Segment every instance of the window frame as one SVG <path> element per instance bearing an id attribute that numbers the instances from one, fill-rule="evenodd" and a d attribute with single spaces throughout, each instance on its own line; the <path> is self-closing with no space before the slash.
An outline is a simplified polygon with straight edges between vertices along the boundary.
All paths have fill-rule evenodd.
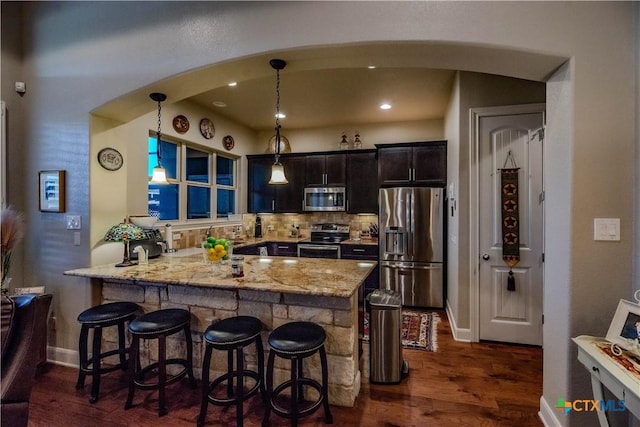
<path id="1" fill-rule="evenodd" d="M 169 184 L 177 184 L 179 193 L 178 202 L 178 220 L 163 220 L 161 221 L 177 225 L 191 225 L 233 222 L 229 217 L 218 217 L 217 210 L 217 190 L 222 189 L 234 192 L 234 204 L 235 210 L 234 215 L 240 214 L 240 194 L 239 187 L 241 156 L 235 155 L 217 150 L 211 147 L 163 134 L 160 140 L 177 145 L 176 166 L 177 178 L 168 178 Z M 210 218 L 187 219 L 188 203 L 188 186 L 210 189 Z M 208 157 L 208 164 L 207 169 L 209 178 L 207 183 L 187 180 L 187 148 L 207 153 Z M 233 164 L 232 185 L 217 184 L 216 175 L 216 165 L 218 156 L 231 160 Z M 148 138 L 155 138 L 157 133 L 150 130 Z M 147 200 L 148 198 L 148 187 L 151 177 L 147 175 Z M 147 164 L 149 161 L 148 139 L 147 140 Z"/>

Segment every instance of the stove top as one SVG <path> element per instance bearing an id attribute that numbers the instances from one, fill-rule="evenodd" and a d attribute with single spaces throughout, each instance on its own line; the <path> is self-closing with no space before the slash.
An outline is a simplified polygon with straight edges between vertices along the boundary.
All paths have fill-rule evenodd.
<path id="1" fill-rule="evenodd" d="M 320 224 L 312 224 L 310 232 L 310 242 L 314 244 L 332 244 L 339 243 L 350 238 L 350 226 L 346 224 L 330 223 L 322 223 Z"/>

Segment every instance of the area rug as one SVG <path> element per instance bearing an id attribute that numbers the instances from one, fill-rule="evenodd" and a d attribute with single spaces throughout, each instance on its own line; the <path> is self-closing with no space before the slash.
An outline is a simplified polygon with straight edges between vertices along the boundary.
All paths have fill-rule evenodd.
<path id="1" fill-rule="evenodd" d="M 440 319 L 438 313 L 425 313 L 402 310 L 402 316 L 401 339 L 404 348 L 418 349 L 433 352 L 437 351 L 437 325 Z M 369 341 L 369 312 L 364 312 L 364 330 L 363 341 Z"/>

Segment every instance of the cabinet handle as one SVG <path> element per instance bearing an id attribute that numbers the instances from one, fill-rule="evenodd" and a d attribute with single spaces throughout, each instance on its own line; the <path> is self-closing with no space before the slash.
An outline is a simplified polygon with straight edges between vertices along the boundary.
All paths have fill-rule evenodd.
<path id="1" fill-rule="evenodd" d="M 354 252 L 365 252 L 365 250 L 363 249 L 354 248 L 353 251 Z"/>
<path id="2" fill-rule="evenodd" d="M 272 211 L 275 211 L 275 201 L 276 200 L 272 199 Z"/>
<path id="3" fill-rule="evenodd" d="M 408 180 L 411 181 L 412 181 L 412 168 L 409 168 L 408 171 L 409 175 Z"/>
<path id="4" fill-rule="evenodd" d="M 412 168 L 412 181 L 415 181 L 416 179 L 415 168 Z"/>

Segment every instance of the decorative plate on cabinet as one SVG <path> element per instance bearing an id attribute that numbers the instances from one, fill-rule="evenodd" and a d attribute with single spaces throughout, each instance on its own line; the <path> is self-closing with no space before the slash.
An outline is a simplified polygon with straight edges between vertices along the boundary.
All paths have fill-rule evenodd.
<path id="1" fill-rule="evenodd" d="M 97 158 L 100 165 L 106 170 L 115 171 L 121 168 L 123 164 L 123 157 L 120 152 L 113 148 L 104 148 L 98 152 Z"/>
<path id="2" fill-rule="evenodd" d="M 200 122 L 200 132 L 205 139 L 212 139 L 215 133 L 215 128 L 212 121 L 211 120 L 207 118 L 203 118 Z"/>
<path id="3" fill-rule="evenodd" d="M 181 134 L 182 134 L 186 133 L 189 129 L 190 125 L 188 119 L 183 115 L 179 115 L 173 118 L 173 127 L 175 131 Z"/>
<path id="4" fill-rule="evenodd" d="M 231 135 L 226 135 L 223 139 L 223 144 L 226 149 L 229 150 L 233 149 L 235 144 L 234 139 Z"/>

